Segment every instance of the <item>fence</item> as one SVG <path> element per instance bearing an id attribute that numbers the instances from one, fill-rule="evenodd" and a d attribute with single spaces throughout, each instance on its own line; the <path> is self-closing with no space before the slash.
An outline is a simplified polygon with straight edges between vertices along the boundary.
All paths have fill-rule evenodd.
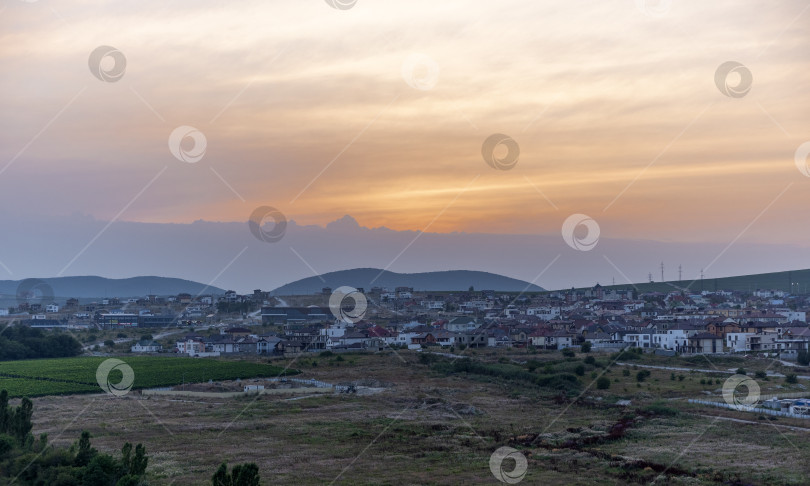
<path id="1" fill-rule="evenodd" d="M 304 384 L 311 385 L 318 388 L 333 388 L 334 385 L 324 382 L 313 379 L 308 380 L 304 379 L 292 378 L 271 378 L 266 381 L 281 382 L 294 382 Z"/>
<path id="2" fill-rule="evenodd" d="M 798 415 L 787 412 L 778 411 L 770 409 L 753 407 L 753 406 L 732 405 L 725 402 L 721 402 L 705 400 L 689 399 L 688 402 L 693 403 L 713 406 L 740 411 L 745 411 L 791 418 L 810 419 L 810 415 Z"/>

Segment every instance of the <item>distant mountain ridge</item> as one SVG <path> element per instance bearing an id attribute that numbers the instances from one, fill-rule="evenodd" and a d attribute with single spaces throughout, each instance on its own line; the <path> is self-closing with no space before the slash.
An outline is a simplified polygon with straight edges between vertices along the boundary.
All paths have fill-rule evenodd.
<path id="1" fill-rule="evenodd" d="M 415 273 L 398 273 L 371 268 L 360 268 L 331 272 L 295 281 L 272 290 L 272 295 L 302 295 L 320 292 L 325 286 L 335 289 L 341 286 L 349 286 L 368 290 L 373 287 L 384 287 L 392 290 L 397 287 L 409 287 L 422 291 L 466 291 L 471 286 L 478 290 L 489 290 L 518 292 L 523 291 L 536 292 L 543 291 L 543 288 L 521 280 L 481 271 L 456 270 Z"/>
<path id="2" fill-rule="evenodd" d="M 53 295 L 58 298 L 92 298 L 115 297 L 142 297 L 150 294 L 161 296 L 176 295 L 180 293 L 188 293 L 194 295 L 201 293 L 210 294 L 224 294 L 225 290 L 186 279 L 152 276 L 143 276 L 119 279 L 113 279 L 95 276 L 72 276 L 37 279 L 46 283 L 53 291 Z M 12 298 L 16 296 L 18 287 L 24 280 L 0 280 L 0 295 Z"/>

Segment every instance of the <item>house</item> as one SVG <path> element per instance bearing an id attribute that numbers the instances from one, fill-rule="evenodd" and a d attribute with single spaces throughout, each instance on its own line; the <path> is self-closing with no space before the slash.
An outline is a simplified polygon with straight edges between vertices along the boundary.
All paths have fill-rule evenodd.
<path id="1" fill-rule="evenodd" d="M 754 335 L 754 333 L 734 332 L 732 333 L 727 333 L 725 337 L 725 345 L 728 350 L 732 352 L 743 352 L 750 351 L 749 337 Z"/>
<path id="2" fill-rule="evenodd" d="M 703 332 L 689 337 L 688 340 L 687 352 L 698 354 L 719 353 L 723 353 L 723 341 L 719 336 L 707 332 Z"/>
<path id="3" fill-rule="evenodd" d="M 747 349 L 753 352 L 767 352 L 776 351 L 778 348 L 776 341 L 780 338 L 777 332 L 762 332 L 753 334 L 746 337 L 747 344 L 746 342 Z"/>
<path id="4" fill-rule="evenodd" d="M 546 349 L 561 349 L 573 346 L 573 341 L 574 337 L 571 333 L 564 331 L 555 331 L 546 335 Z"/>
<path id="5" fill-rule="evenodd" d="M 159 352 L 163 349 L 162 345 L 152 340 L 142 340 L 137 343 L 131 347 L 131 352 Z"/>
<path id="6" fill-rule="evenodd" d="M 57 304 L 48 304 L 46 307 L 46 312 L 49 313 L 58 313 L 60 308 L 59 307 Z"/>
<path id="7" fill-rule="evenodd" d="M 425 345 L 436 344 L 436 339 L 432 332 L 428 332 L 426 333 L 420 333 L 415 336 L 411 338 L 411 344 Z"/>
<path id="8" fill-rule="evenodd" d="M 262 321 L 263 324 L 281 324 L 302 323 L 325 322 L 334 320 L 334 317 L 329 309 L 315 306 L 309 307 L 274 307 L 264 306 L 261 311 Z"/>
<path id="9" fill-rule="evenodd" d="M 449 321 L 445 326 L 445 330 L 452 332 L 462 332 L 471 331 L 479 327 L 479 325 L 474 318 L 466 317 L 458 317 Z"/>
<path id="10" fill-rule="evenodd" d="M 231 327 L 233 328 L 226 329 L 221 333 L 223 334 L 232 338 L 232 339 L 243 338 L 250 336 L 251 332 L 249 329 L 240 327 Z"/>
<path id="11" fill-rule="evenodd" d="M 112 329 L 134 327 L 138 327 L 138 320 L 139 316 L 137 314 L 123 313 L 114 313 L 102 314 L 97 317 L 97 322 L 100 327 L 104 329 Z"/>
<path id="12" fill-rule="evenodd" d="M 633 347 L 646 348 L 653 347 L 653 332 L 645 332 L 643 333 L 628 333 L 624 335 L 624 341 Z"/>
<path id="13" fill-rule="evenodd" d="M 528 336 L 529 345 L 537 347 L 546 347 L 546 336 L 552 332 L 546 328 L 539 328 L 530 333 Z"/>
<path id="14" fill-rule="evenodd" d="M 375 337 L 380 339 L 384 342 L 389 345 L 397 343 L 398 332 L 391 330 L 378 326 L 374 326 L 368 329 L 368 335 L 371 337 Z"/>
<path id="15" fill-rule="evenodd" d="M 284 338 L 289 341 L 298 342 L 302 343 L 305 350 L 309 351 L 322 350 L 326 349 L 329 338 L 323 331 L 323 329 L 317 326 L 313 326 L 309 327 L 303 327 L 285 330 Z"/>
<path id="16" fill-rule="evenodd" d="M 688 338 L 702 332 L 701 326 L 683 322 L 679 322 L 673 324 L 666 329 L 666 331 L 653 334 L 653 345 L 662 349 L 671 350 L 678 352 L 682 352 L 688 347 Z"/>
<path id="17" fill-rule="evenodd" d="M 276 350 L 277 345 L 282 339 L 276 336 L 260 336 L 256 343 L 256 350 L 257 354 L 273 354 Z"/>
<path id="18" fill-rule="evenodd" d="M 707 332 L 714 334 L 719 337 L 724 338 L 729 333 L 739 333 L 741 328 L 737 322 L 730 318 L 726 319 L 721 321 L 717 320 L 711 320 L 706 327 Z"/>
<path id="19" fill-rule="evenodd" d="M 280 340 L 276 345 L 276 353 L 280 354 L 284 356 L 294 356 L 300 354 L 306 350 L 306 344 L 299 341 L 284 340 Z"/>
<path id="20" fill-rule="evenodd" d="M 255 351 L 255 340 L 243 337 L 237 338 L 225 335 L 219 335 L 203 339 L 206 348 L 216 352 L 229 354 L 234 353 L 251 351 Z"/>
<path id="21" fill-rule="evenodd" d="M 177 352 L 191 356 L 197 357 L 214 356 L 219 356 L 220 353 L 215 351 L 212 349 L 207 349 L 205 344 L 201 338 L 197 337 L 187 337 L 186 339 L 176 342 L 176 346 Z"/>
<path id="22" fill-rule="evenodd" d="M 794 358 L 802 351 L 807 351 L 810 346 L 810 328 L 805 327 L 789 330 L 782 334 L 781 338 L 776 341 L 781 356 L 790 358 Z"/>
<path id="23" fill-rule="evenodd" d="M 471 331 L 472 332 L 460 332 L 455 334 L 455 343 L 457 346 L 476 347 L 484 347 L 488 345 L 488 338 L 486 334 L 487 333 Z"/>

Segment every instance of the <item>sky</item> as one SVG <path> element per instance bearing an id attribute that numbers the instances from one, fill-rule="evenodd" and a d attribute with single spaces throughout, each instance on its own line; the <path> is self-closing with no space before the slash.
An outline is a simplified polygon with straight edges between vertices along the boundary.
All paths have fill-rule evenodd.
<path id="1" fill-rule="evenodd" d="M 244 222 L 258 206 L 272 206 L 300 224 L 322 226 L 349 213 L 364 227 L 449 233 L 559 235 L 570 215 L 583 214 L 597 222 L 602 237 L 721 245 L 742 243 L 808 246 L 810 226 L 803 223 L 810 186 L 806 165 L 797 163 L 803 143 L 810 141 L 809 2 L 792 0 L 767 3 L 737 0 L 702 2 L 625 0 L 555 2 L 531 0 L 478 1 L 310 0 L 223 2 L 1 0 L 0 11 L 0 215 L 37 219 L 80 215 L 107 222 L 186 223 L 197 221 Z M 515 141 L 512 153 L 504 143 L 493 148 L 496 159 L 520 155 L 505 171 L 487 164 L 482 148 L 494 133 Z M 739 64 L 718 82 L 718 69 L 730 60 Z"/>

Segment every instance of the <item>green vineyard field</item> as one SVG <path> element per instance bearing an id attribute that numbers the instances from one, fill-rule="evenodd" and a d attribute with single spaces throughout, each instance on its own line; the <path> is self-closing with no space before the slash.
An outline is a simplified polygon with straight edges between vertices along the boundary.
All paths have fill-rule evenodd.
<path id="1" fill-rule="evenodd" d="M 98 384 L 96 374 L 98 368 L 107 358 L 97 357 L 66 358 L 0 362 L 0 389 L 7 389 L 10 397 L 54 395 L 95 392 L 102 392 Z M 288 370 L 272 365 L 254 362 L 217 360 L 194 358 L 134 356 L 118 358 L 132 368 L 134 377 L 133 389 L 160 387 L 188 383 L 262 377 L 273 377 L 298 374 L 296 370 Z M 110 373 L 109 381 L 113 383 L 119 382 L 122 376 L 120 371 L 114 370 Z"/>

